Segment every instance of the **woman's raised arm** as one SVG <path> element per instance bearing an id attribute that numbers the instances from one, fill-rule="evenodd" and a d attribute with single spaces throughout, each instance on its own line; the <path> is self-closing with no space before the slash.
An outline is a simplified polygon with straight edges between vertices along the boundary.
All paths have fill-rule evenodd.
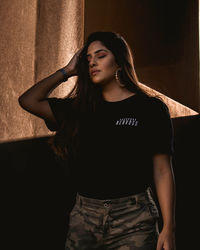
<path id="1" fill-rule="evenodd" d="M 64 77 L 63 73 L 59 71 L 56 71 L 56 72 L 40 81 L 30 88 L 23 93 L 18 99 L 20 106 L 27 111 L 39 117 L 50 121 L 55 122 L 55 118 L 49 104 L 47 100 L 45 100 L 55 88 L 59 86 L 63 81 Z M 72 58 L 68 64 L 63 68 L 67 74 L 68 78 L 77 74 L 76 67 L 78 59 L 78 57 L 82 49 L 80 49 Z"/>

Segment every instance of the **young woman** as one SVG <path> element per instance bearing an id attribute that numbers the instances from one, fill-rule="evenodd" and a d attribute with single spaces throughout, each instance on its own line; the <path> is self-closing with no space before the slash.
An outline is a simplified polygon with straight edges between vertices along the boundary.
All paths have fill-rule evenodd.
<path id="1" fill-rule="evenodd" d="M 70 214 L 69 228 L 66 243 L 66 249 L 96 249 L 169 250 L 175 250 L 175 185 L 171 160 L 173 152 L 173 130 L 171 120 L 167 106 L 159 99 L 146 93 L 140 88 L 134 68 L 132 53 L 126 41 L 119 34 L 112 32 L 94 32 L 88 38 L 84 46 L 72 58 L 66 66 L 36 84 L 19 97 L 19 103 L 25 110 L 45 120 L 47 127 L 56 133 L 52 138 L 51 144 L 57 155 L 69 161 L 77 191 L 75 204 Z M 78 76 L 75 86 L 66 98 L 48 98 L 49 94 L 59 85 L 71 76 Z M 160 213 L 155 201 L 156 196 L 158 200 L 163 222 L 162 230 L 159 230 L 158 223 Z M 156 195 L 151 189 L 155 184 Z"/>

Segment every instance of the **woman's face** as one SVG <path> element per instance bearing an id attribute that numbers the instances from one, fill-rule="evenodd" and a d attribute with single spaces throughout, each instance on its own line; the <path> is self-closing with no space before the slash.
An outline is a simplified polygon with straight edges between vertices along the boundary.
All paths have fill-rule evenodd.
<path id="1" fill-rule="evenodd" d="M 115 74 L 116 70 L 120 67 L 115 63 L 115 58 L 112 52 L 105 47 L 100 41 L 93 41 L 89 46 L 87 52 L 87 56 L 89 67 L 89 74 L 91 79 L 93 83 L 98 84 L 105 84 L 115 80 Z"/>

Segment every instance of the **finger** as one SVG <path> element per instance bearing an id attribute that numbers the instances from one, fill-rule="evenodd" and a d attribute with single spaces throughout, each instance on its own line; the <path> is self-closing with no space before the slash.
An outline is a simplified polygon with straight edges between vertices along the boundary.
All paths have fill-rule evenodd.
<path id="1" fill-rule="evenodd" d="M 161 241 L 159 241 L 157 242 L 157 246 L 156 250 L 163 250 L 163 245 Z"/>
<path id="2" fill-rule="evenodd" d="M 167 243 L 165 243 L 163 249 L 166 250 L 175 250 L 171 244 Z"/>

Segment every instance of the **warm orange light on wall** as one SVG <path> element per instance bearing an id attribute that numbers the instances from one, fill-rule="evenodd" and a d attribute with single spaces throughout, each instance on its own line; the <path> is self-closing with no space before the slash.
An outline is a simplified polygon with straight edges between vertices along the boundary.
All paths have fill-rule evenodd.
<path id="1" fill-rule="evenodd" d="M 182 117 L 189 116 L 198 115 L 199 113 L 176 101 L 157 91 L 141 83 L 139 83 L 140 87 L 144 89 L 146 91 L 151 94 L 153 94 L 157 95 L 162 98 L 162 99 L 166 104 L 168 106 L 171 117 L 172 118 L 178 117 Z"/>

